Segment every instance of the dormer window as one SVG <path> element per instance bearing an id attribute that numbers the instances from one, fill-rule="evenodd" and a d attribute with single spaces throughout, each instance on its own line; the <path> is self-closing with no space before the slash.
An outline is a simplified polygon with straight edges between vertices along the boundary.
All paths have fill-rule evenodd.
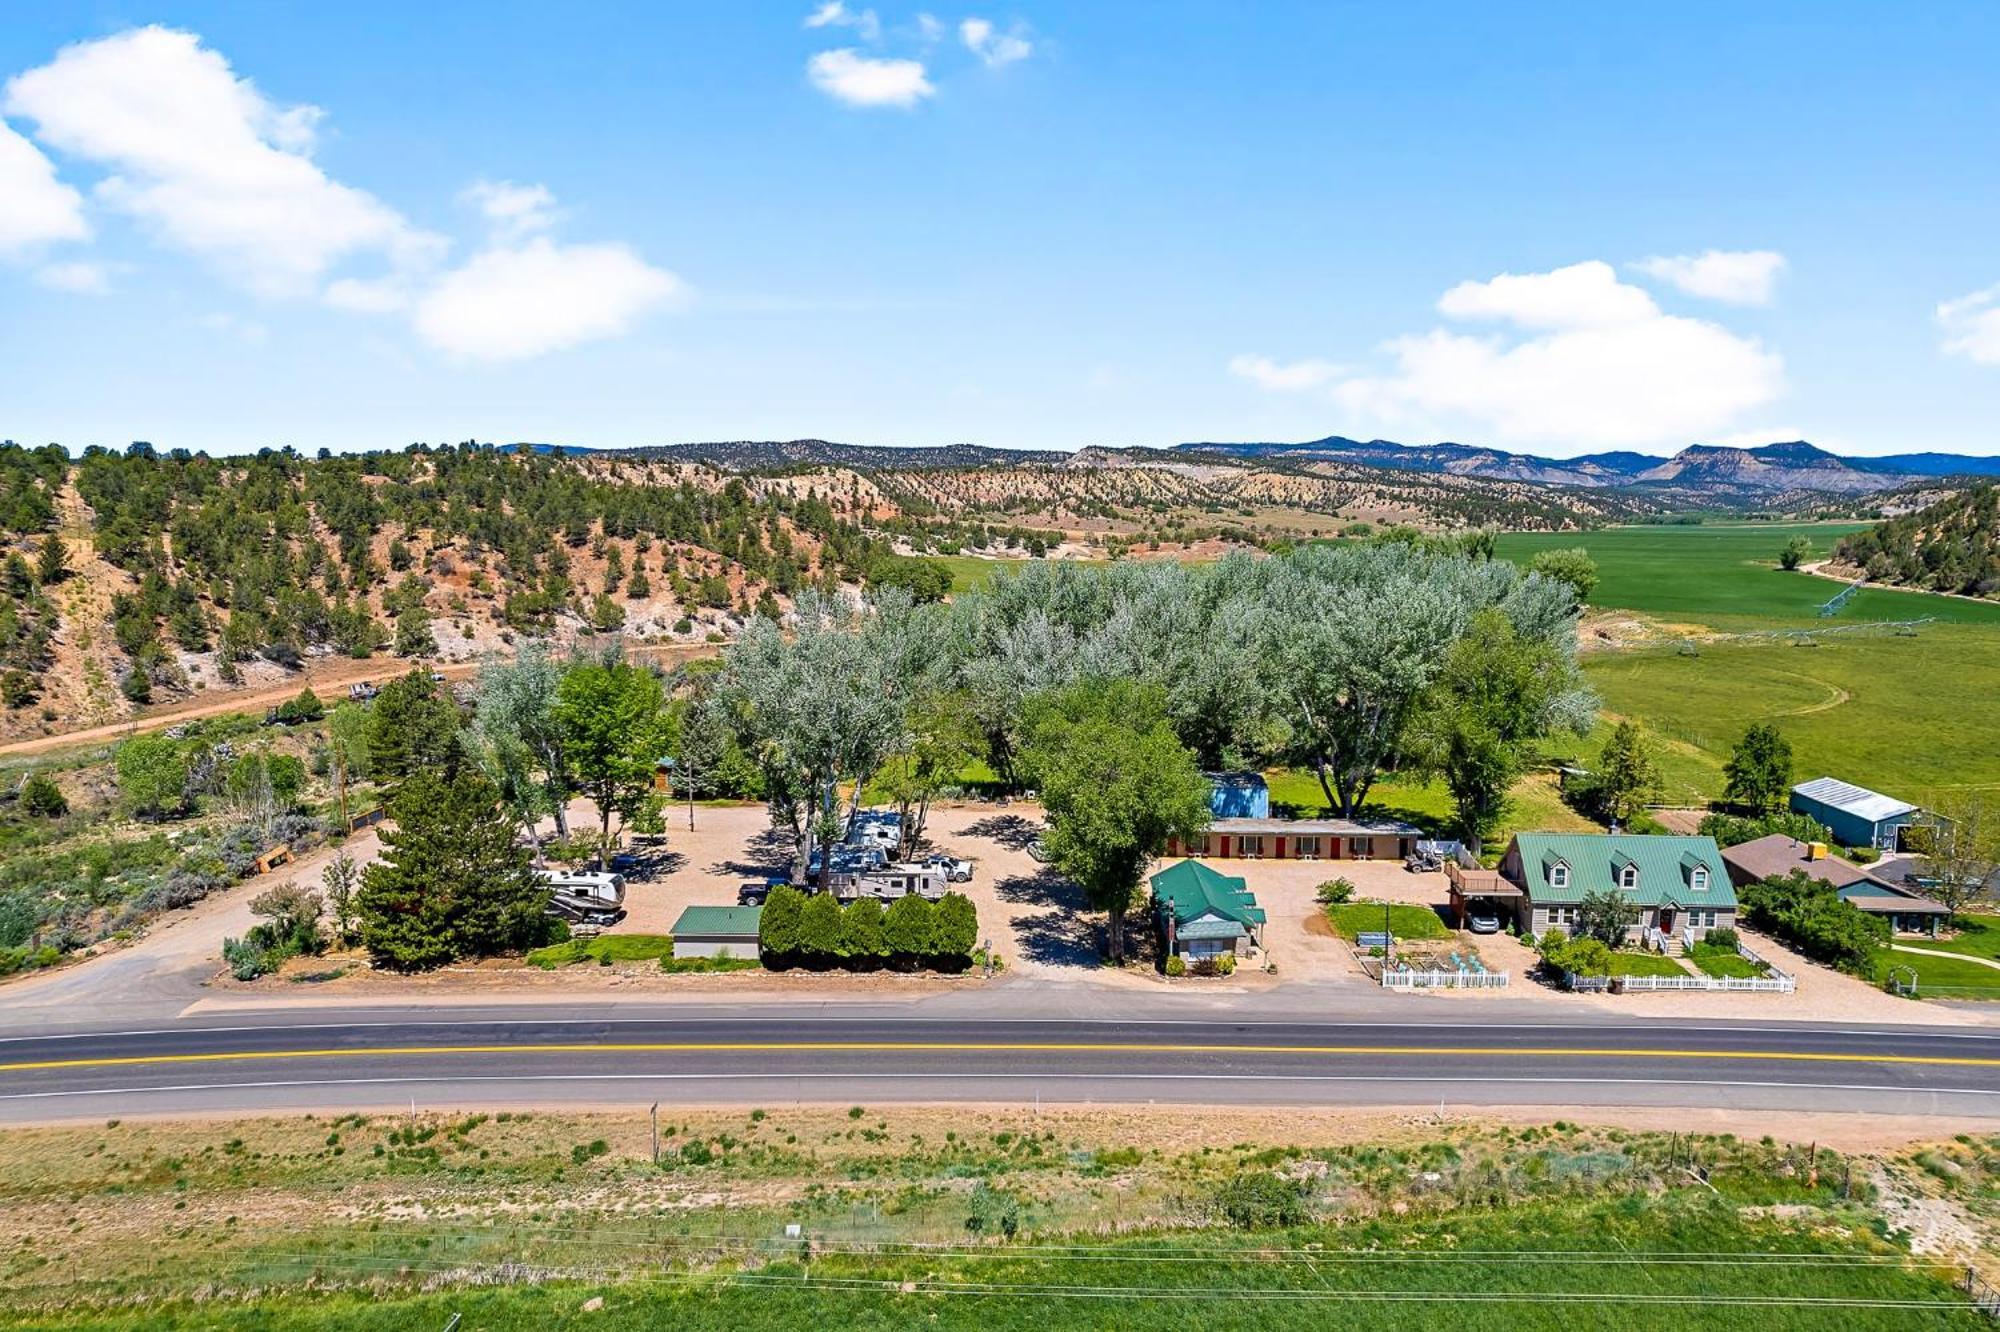
<path id="1" fill-rule="evenodd" d="M 1633 889 L 1638 886 L 1639 878 L 1638 867 L 1631 863 L 1626 863 L 1618 869 L 1617 885 L 1621 889 Z"/>
<path id="2" fill-rule="evenodd" d="M 1548 875 L 1550 886 L 1556 889 L 1566 889 L 1569 885 L 1570 876 L 1569 865 L 1559 862 L 1549 868 Z"/>
<path id="3" fill-rule="evenodd" d="M 1690 885 L 1693 891 L 1706 891 L 1709 885 L 1709 872 L 1705 867 L 1697 866 L 1690 873 Z"/>

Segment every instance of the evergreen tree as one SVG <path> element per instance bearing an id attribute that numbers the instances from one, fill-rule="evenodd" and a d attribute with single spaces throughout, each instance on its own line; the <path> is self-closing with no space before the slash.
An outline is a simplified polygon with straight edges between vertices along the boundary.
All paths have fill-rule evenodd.
<path id="1" fill-rule="evenodd" d="M 824 962 L 840 956 L 843 934 L 840 906 L 830 893 L 822 891 L 807 897 L 800 911 L 798 930 L 798 953 L 807 959 Z"/>
<path id="2" fill-rule="evenodd" d="M 841 910 L 842 929 L 840 955 L 852 963 L 866 963 L 882 959 L 887 953 L 884 911 L 879 899 L 863 895 Z"/>
<path id="3" fill-rule="evenodd" d="M 463 771 L 448 779 L 422 770 L 405 783 L 391 808 L 396 826 L 383 832 L 384 855 L 365 869 L 355 903 L 364 942 L 378 966 L 397 971 L 429 970 L 464 957 L 484 956 L 530 946 L 547 935 L 548 886 L 532 869 L 529 852 L 515 840 L 513 821 L 501 810 L 497 791 L 478 774 Z"/>
<path id="4" fill-rule="evenodd" d="M 395 781 L 425 770 L 446 775 L 456 771 L 462 751 L 459 739 L 460 718 L 456 706 L 423 671 L 413 671 L 385 685 L 370 707 L 367 741 L 368 765 L 377 779 Z"/>
<path id="5" fill-rule="evenodd" d="M 66 547 L 57 533 L 51 531 L 45 535 L 39 549 L 37 564 L 37 578 L 43 587 L 54 586 L 68 577 L 72 571 L 68 568 Z"/>
<path id="6" fill-rule="evenodd" d="M 769 960 L 781 962 L 795 956 L 799 949 L 799 930 L 805 895 L 791 885 L 779 885 L 772 888 L 761 910 L 759 920 L 759 951 Z"/>
<path id="7" fill-rule="evenodd" d="M 1633 721 L 1624 720 L 1617 723 L 1607 740 L 1588 787 L 1600 814 L 1606 819 L 1628 826 L 1659 793 L 1661 782 L 1658 764 L 1643 733 Z"/>
<path id="8" fill-rule="evenodd" d="M 970 900 L 962 893 L 948 892 L 935 905 L 929 952 L 935 957 L 952 962 L 968 959 L 977 945 L 977 921 L 976 910 Z"/>
<path id="9" fill-rule="evenodd" d="M 934 906 L 929 900 L 915 894 L 909 894 L 891 902 L 885 914 L 885 945 L 889 954 L 900 962 L 911 963 L 932 952 Z"/>

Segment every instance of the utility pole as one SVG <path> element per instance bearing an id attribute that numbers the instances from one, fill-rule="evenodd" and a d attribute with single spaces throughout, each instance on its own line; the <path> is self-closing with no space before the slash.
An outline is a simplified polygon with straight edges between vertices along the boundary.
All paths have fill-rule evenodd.
<path id="1" fill-rule="evenodd" d="M 656 1167 L 660 1161 L 661 1152 L 658 1119 L 658 1101 L 650 1106 L 651 1138 L 651 1154 L 653 1163 Z"/>
<path id="2" fill-rule="evenodd" d="M 1384 905 L 1384 969 L 1386 973 L 1393 956 L 1393 934 L 1391 926 L 1391 904 L 1385 900 Z"/>

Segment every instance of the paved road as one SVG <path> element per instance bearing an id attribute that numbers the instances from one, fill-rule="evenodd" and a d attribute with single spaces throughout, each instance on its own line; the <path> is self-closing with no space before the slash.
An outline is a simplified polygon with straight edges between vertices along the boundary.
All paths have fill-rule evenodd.
<path id="1" fill-rule="evenodd" d="M 634 1010 L 624 1017 L 553 1017 L 545 1008 L 442 1015 L 433 1010 L 377 1010 L 164 1024 L 144 1030 L 81 1031 L 0 1038 L 0 1121 L 324 1107 L 566 1104 L 949 1101 L 1356 1105 L 1376 1104 L 1697 1106 L 1773 1110 L 1854 1110 L 1967 1118 L 2000 1117 L 2000 1032 L 1901 1028 L 1853 1029 L 1790 1024 L 1465 1023 L 1013 1020 L 842 1012 L 810 1015 Z"/>

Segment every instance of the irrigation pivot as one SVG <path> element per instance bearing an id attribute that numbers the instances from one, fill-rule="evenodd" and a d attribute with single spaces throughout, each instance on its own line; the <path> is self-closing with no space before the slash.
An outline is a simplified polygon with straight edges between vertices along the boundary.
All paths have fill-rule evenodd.
<path id="1" fill-rule="evenodd" d="M 1849 584 L 1819 607 L 1818 614 L 1820 618 L 1830 618 L 1840 613 L 1867 581 L 1865 576 Z"/>

